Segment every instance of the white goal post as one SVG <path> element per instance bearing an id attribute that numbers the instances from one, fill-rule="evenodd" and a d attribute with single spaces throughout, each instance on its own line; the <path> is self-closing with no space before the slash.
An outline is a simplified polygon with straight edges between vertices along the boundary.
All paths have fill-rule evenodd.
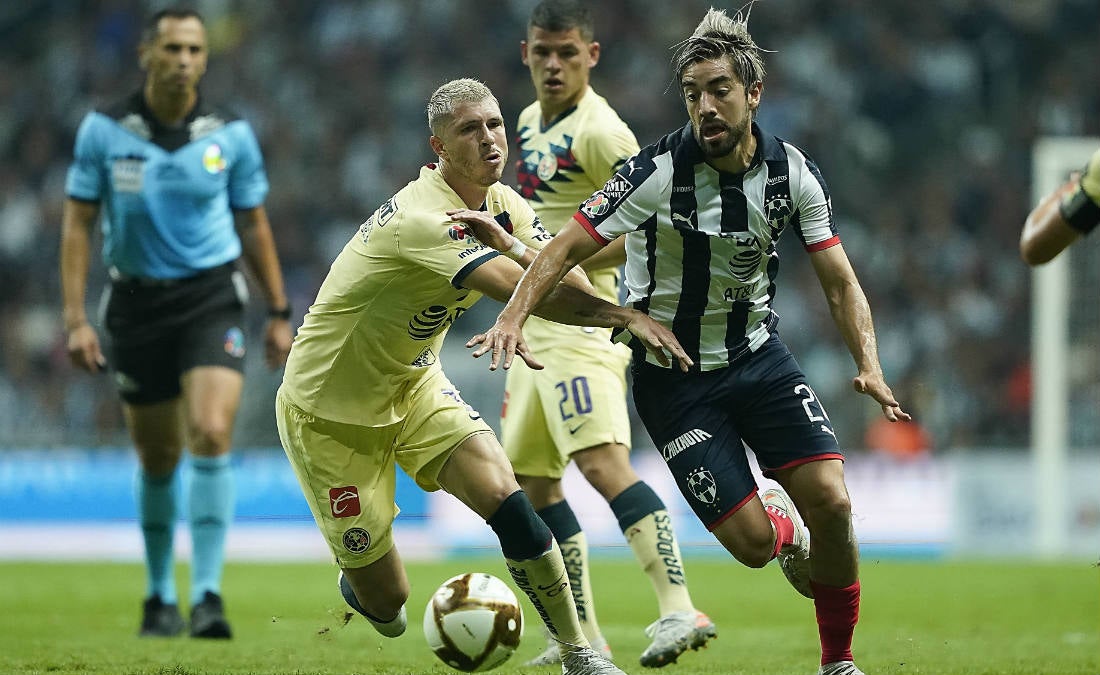
<path id="1" fill-rule="evenodd" d="M 1064 490 L 1069 442 L 1068 410 L 1069 404 L 1069 318 L 1071 298 L 1070 285 L 1070 255 L 1063 253 L 1050 262 L 1033 270 L 1031 345 L 1032 354 L 1033 399 L 1031 413 L 1031 448 L 1036 474 L 1035 494 L 1037 510 L 1035 524 L 1037 555 L 1048 558 L 1057 557 L 1067 549 L 1066 517 L 1068 505 Z M 1032 205 L 1067 179 L 1071 172 L 1083 169 L 1092 153 L 1100 146 L 1100 137 L 1043 137 L 1033 145 Z"/>

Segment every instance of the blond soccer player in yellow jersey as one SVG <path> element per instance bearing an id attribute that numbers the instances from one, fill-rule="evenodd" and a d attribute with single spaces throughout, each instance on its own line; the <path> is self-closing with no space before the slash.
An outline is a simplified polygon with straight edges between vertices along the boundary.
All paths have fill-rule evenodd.
<path id="1" fill-rule="evenodd" d="M 713 622 L 693 606 L 671 518 L 661 498 L 634 471 L 629 460 L 631 440 L 624 373 L 631 357 L 628 347 L 611 342 L 609 329 L 564 325 L 534 318 L 525 324 L 523 335 L 546 369 L 534 370 L 520 362 L 508 371 L 501 439 L 521 485 L 561 546 L 582 627 L 588 640 L 607 655 L 611 653 L 598 624 L 589 573 L 589 555 L 585 534 L 562 489 L 562 477 L 570 460 L 607 502 L 656 595 L 659 617 L 647 630 L 652 640 L 639 659 L 644 666 L 659 667 L 674 662 L 688 648 L 698 648 L 717 635 Z M 594 41 L 594 21 L 588 6 L 573 0 L 549 0 L 534 7 L 520 50 L 530 72 L 538 99 L 520 113 L 517 131 L 520 156 L 517 168 L 519 190 L 551 233 L 556 231 L 576 213 L 577 206 L 600 188 L 621 164 L 640 150 L 634 135 L 605 99 L 591 88 L 588 78 L 600 55 L 600 44 Z M 618 303 L 619 265 L 626 259 L 622 243 L 618 241 L 582 265 L 602 299 Z M 529 659 L 527 665 L 548 665 L 559 660 L 556 642 L 550 639 L 542 652 Z"/>
<path id="2" fill-rule="evenodd" d="M 563 674 L 617 675 L 622 672 L 589 645 L 579 625 L 560 550 L 518 483 L 497 439 L 478 413 L 464 402 L 443 371 L 438 357 L 451 322 L 484 294 L 500 301 L 507 299 L 539 246 L 549 238 L 531 208 L 514 191 L 498 182 L 507 158 L 507 140 L 498 102 L 487 87 L 474 79 L 458 79 L 440 86 L 427 104 L 431 148 L 439 159 L 371 215 L 336 258 L 292 346 L 275 407 L 280 438 L 316 520 L 340 568 L 339 587 L 345 601 L 386 637 L 404 633 L 409 582 L 393 539 L 395 462 L 425 490 L 445 489 L 486 520 L 497 535 L 511 576 L 530 599 L 560 648 Z M 668 363 L 666 349 L 686 369 L 690 363 L 670 333 L 639 312 L 609 303 L 563 284 L 545 305 L 545 317 L 582 324 L 628 327 Z M 582 273 L 567 282 L 591 290 Z M 578 308 L 558 312 L 572 300 Z"/>

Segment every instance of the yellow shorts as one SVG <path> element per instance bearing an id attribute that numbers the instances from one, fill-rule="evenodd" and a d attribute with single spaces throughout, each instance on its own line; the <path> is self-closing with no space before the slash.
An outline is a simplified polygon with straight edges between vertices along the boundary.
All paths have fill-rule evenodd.
<path id="1" fill-rule="evenodd" d="M 630 425 L 626 397 L 626 367 L 629 361 L 629 350 L 616 344 L 613 349 L 594 351 L 567 348 L 545 349 L 534 354 L 545 367 L 542 371 L 531 370 L 518 357 L 508 371 L 501 423 L 501 440 L 516 474 L 555 478 L 562 477 L 573 453 L 602 444 L 615 443 L 630 447 Z"/>
<path id="2" fill-rule="evenodd" d="M 276 397 L 276 416 L 280 439 L 315 519 L 339 566 L 347 568 L 363 567 L 379 559 L 393 547 L 392 524 L 400 510 L 395 502 L 395 462 L 426 491 L 439 490 L 438 474 L 453 450 L 472 435 L 492 432 L 479 413 L 463 402 L 456 389 L 440 371 L 409 393 L 409 412 L 403 422 L 381 427 L 368 427 L 332 422 L 306 412 L 289 402 L 281 390 Z"/>

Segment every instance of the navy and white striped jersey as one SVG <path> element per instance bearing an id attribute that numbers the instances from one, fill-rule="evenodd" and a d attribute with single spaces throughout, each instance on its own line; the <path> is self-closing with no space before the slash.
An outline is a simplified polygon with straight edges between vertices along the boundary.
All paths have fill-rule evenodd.
<path id="1" fill-rule="evenodd" d="M 700 370 L 716 370 L 764 344 L 779 319 L 771 307 L 779 265 L 776 245 L 779 237 L 790 225 L 809 252 L 821 250 L 840 243 L 832 213 L 828 189 L 813 161 L 794 145 L 762 132 L 754 122 L 752 132 L 757 138 L 757 151 L 748 170 L 739 174 L 721 172 L 708 165 L 689 124 L 640 151 L 583 204 L 574 218 L 604 245 L 624 233 L 628 237 L 625 282 L 630 303 L 672 330 Z M 647 352 L 646 361 L 659 365 Z"/>

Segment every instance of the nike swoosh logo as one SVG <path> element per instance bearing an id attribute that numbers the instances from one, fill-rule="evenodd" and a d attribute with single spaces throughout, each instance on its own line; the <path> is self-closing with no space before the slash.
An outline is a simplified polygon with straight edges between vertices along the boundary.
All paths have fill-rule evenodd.
<path id="1" fill-rule="evenodd" d="M 582 427 L 587 423 L 587 419 L 585 422 L 582 422 L 575 427 L 569 428 L 569 432 L 572 436 L 574 434 Z"/>

